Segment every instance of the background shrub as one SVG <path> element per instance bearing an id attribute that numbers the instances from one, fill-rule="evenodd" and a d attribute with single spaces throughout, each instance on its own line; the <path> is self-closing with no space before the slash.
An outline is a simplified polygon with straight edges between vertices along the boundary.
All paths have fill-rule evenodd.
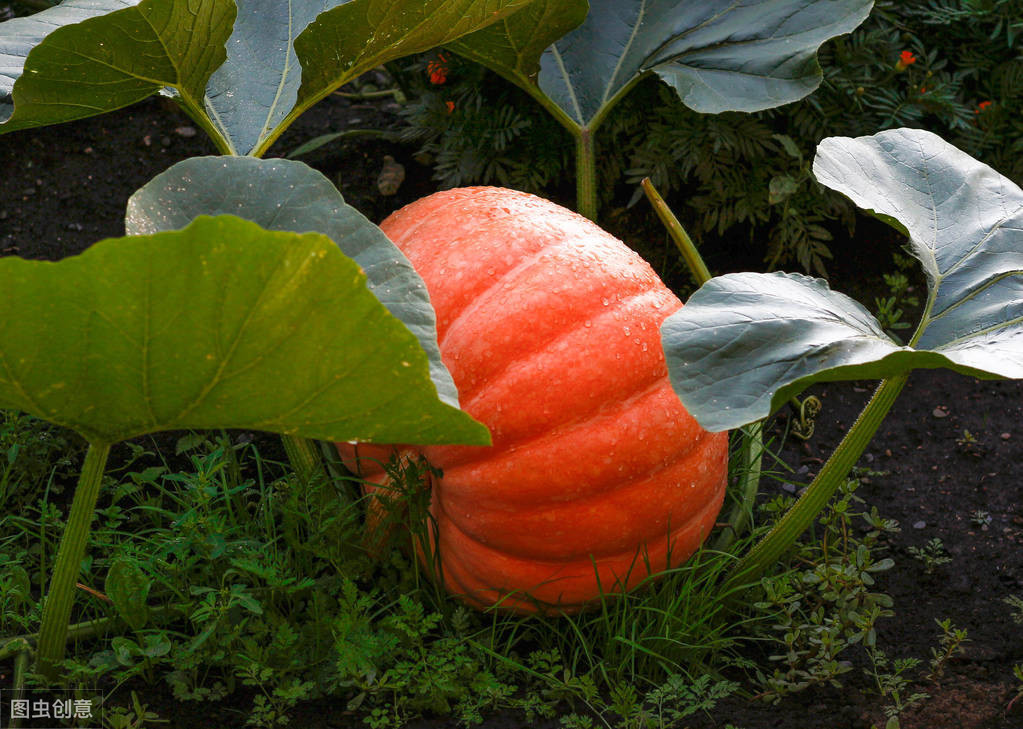
<path id="1" fill-rule="evenodd" d="M 640 196 L 637 183 L 649 175 L 697 241 L 725 236 L 772 268 L 795 268 L 824 275 L 839 231 L 852 231 L 856 220 L 850 203 L 815 183 L 809 169 L 817 142 L 828 136 L 860 136 L 895 127 L 928 128 L 1017 182 L 1023 181 L 1023 127 L 1023 0 L 878 0 L 870 18 L 853 33 L 826 44 L 819 55 L 825 78 L 818 91 L 800 102 L 754 114 L 701 115 L 685 108 L 665 85 L 652 78 L 640 85 L 613 111 L 600 138 L 602 208 L 613 218 L 615 207 L 634 205 Z M 442 188 L 473 184 L 498 184 L 566 198 L 572 175 L 571 139 L 531 98 L 499 77 L 450 53 L 421 57 L 393 70 L 410 101 L 404 111 L 404 141 L 415 143 Z"/>

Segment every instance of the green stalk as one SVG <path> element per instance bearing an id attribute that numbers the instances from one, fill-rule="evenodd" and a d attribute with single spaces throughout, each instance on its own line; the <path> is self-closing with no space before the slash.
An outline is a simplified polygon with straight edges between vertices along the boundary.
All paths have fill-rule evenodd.
<path id="1" fill-rule="evenodd" d="M 740 498 L 728 516 L 727 524 L 713 545 L 716 550 L 725 551 L 746 528 L 758 491 L 763 453 L 763 426 L 761 421 L 742 428 L 741 465 L 739 484 Z M 713 277 L 694 243 L 680 222 L 654 186 L 649 178 L 643 178 L 641 185 L 649 201 L 677 247 L 697 285 L 702 285 Z"/>
<path id="2" fill-rule="evenodd" d="M 95 637 L 115 628 L 122 627 L 126 625 L 122 619 L 116 616 L 96 619 L 69 625 L 66 632 L 68 640 L 81 640 Z M 31 652 L 33 645 L 39 642 L 39 633 L 34 633 L 17 636 L 0 643 L 0 661 L 23 654 L 27 655 Z M 150 623 L 156 623 L 167 620 L 173 617 L 188 616 L 188 611 L 179 604 L 153 605 L 149 613 Z"/>
<path id="3" fill-rule="evenodd" d="M 596 221 L 598 207 L 596 163 L 593 130 L 589 128 L 580 128 L 576 136 L 576 172 L 577 194 L 577 212 L 592 220 Z"/>
<path id="4" fill-rule="evenodd" d="M 282 435 L 282 440 L 288 459 L 302 482 L 306 482 L 323 467 L 320 453 L 314 440 L 287 435 Z"/>
<path id="5" fill-rule="evenodd" d="M 713 545 L 713 550 L 724 551 L 730 548 L 738 536 L 745 531 L 753 511 L 762 471 L 762 461 L 764 452 L 763 441 L 763 421 L 758 421 L 742 428 L 742 441 L 740 452 L 739 500 L 735 503 L 726 521 L 727 525 L 721 532 Z"/>
<path id="6" fill-rule="evenodd" d="M 675 243 L 697 284 L 702 285 L 712 278 L 711 274 L 695 245 L 677 218 L 655 188 L 649 178 L 643 178 L 641 185 L 649 201 Z"/>
<path id="7" fill-rule="evenodd" d="M 724 598 L 736 595 L 759 579 L 795 542 L 822 510 L 858 460 L 887 414 L 908 378 L 908 372 L 883 380 L 851 428 L 811 484 L 785 515 L 759 543 L 734 566 L 722 585 L 718 594 Z"/>
<path id="8" fill-rule="evenodd" d="M 39 635 L 37 669 L 48 681 L 53 682 L 57 676 L 57 668 L 64 655 L 70 617 L 75 594 L 75 586 L 78 579 L 105 467 L 111 444 L 91 442 L 88 448 L 54 566 L 47 595 L 44 604 Z"/>

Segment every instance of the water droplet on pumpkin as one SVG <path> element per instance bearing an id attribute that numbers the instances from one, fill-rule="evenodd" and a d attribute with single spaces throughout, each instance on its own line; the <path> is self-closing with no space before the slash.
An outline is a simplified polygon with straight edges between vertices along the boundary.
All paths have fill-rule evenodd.
<path id="1" fill-rule="evenodd" d="M 609 306 L 610 302 L 608 298 L 604 297 L 601 300 L 602 305 L 606 307 L 607 306 Z"/>

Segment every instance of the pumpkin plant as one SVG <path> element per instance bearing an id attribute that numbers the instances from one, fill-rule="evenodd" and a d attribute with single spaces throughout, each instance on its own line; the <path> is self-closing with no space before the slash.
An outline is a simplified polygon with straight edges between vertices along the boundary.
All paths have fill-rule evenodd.
<path id="1" fill-rule="evenodd" d="M 537 0 L 296 0 L 288 3 L 254 0 L 69 0 L 58 6 L 0 24 L 0 133 L 78 119 L 124 107 L 157 93 L 170 97 L 206 132 L 218 151 L 226 156 L 262 156 L 297 117 L 322 98 L 365 71 L 387 61 L 431 48 L 501 22 Z M 376 294 L 388 288 L 390 299 L 416 301 L 410 323 L 430 356 L 438 390 L 455 405 L 458 399 L 436 351 L 430 310 L 421 281 L 400 255 L 388 257 L 401 272 L 383 270 L 369 279 Z M 287 204 L 304 205 L 281 185 L 273 185 L 272 193 L 249 186 L 244 200 L 257 199 L 251 219 L 262 224 L 277 217 L 268 213 Z M 542 49 L 568 28 L 561 22 L 532 28 L 533 43 L 513 53 L 521 64 L 534 64 Z M 312 472 L 319 461 L 318 450 L 306 439 L 284 436 L 289 458 L 299 472 Z M 329 215 L 318 214 L 315 223 L 300 211 L 301 229 L 333 234 L 344 232 L 328 223 Z M 202 176 L 184 176 L 178 181 L 183 187 L 196 186 L 195 201 L 210 199 Z M 247 205 L 232 210 L 190 203 L 190 216 L 226 212 L 246 216 Z M 501 33 L 479 37 L 473 45 L 501 43 Z M 192 217 L 167 215 L 180 228 Z M 251 168 L 241 165 L 228 175 L 243 175 Z M 549 0 L 556 6 L 570 0 Z"/>
<path id="2" fill-rule="evenodd" d="M 727 435 L 707 433 L 685 412 L 669 383 L 657 332 L 663 319 L 682 305 L 638 254 L 582 216 L 534 196 L 500 188 L 464 188 L 433 194 L 394 213 L 380 225 L 424 278 L 437 315 L 439 344 L 467 412 L 491 429 L 493 447 L 428 446 L 420 451 L 443 474 L 433 479 L 429 518 L 436 543 L 420 549 L 437 555 L 444 585 L 471 604 L 525 611 L 575 610 L 609 592 L 625 589 L 688 558 L 710 532 L 722 503 L 727 475 Z M 340 445 L 350 464 L 360 454 L 365 477 L 379 479 L 381 452 Z"/>
<path id="3" fill-rule="evenodd" d="M 295 0 L 285 3 L 268 0 L 67 0 L 54 8 L 0 24 L 0 132 L 62 122 L 122 108 L 159 92 L 169 96 L 207 133 L 220 153 L 262 156 L 286 128 L 309 107 L 351 79 L 391 59 L 426 50 L 499 21 L 534 0 Z"/>
<path id="4" fill-rule="evenodd" d="M 80 432 L 90 444 L 53 569 L 38 639 L 39 670 L 52 678 L 62 655 L 75 586 L 109 449 L 121 440 L 168 429 L 246 428 L 320 439 L 488 443 L 486 430 L 453 405 L 442 401 L 432 380 L 428 358 L 416 336 L 365 286 L 365 273 L 324 234 L 267 231 L 234 216 L 202 217 L 183 229 L 102 241 L 78 256 L 55 263 L 3 258 L 0 266 L 0 407 L 16 409 Z M 380 231 L 352 211 L 338 213 L 357 238 L 360 227 Z"/>
<path id="5" fill-rule="evenodd" d="M 799 274 L 735 273 L 711 279 L 663 323 L 662 338 L 672 384 L 688 410 L 707 430 L 722 431 L 761 419 L 816 381 L 881 379 L 881 383 L 855 423 L 796 504 L 758 544 L 736 564 L 721 590 L 726 595 L 756 581 L 791 545 L 810 524 L 861 455 L 913 369 L 945 367 L 978 378 L 1023 378 L 1023 299 L 1019 294 L 1023 272 L 1023 191 L 1005 177 L 931 133 L 922 130 L 898 129 L 860 138 L 827 138 L 819 145 L 813 169 L 818 180 L 908 235 L 908 251 L 921 262 L 929 286 L 921 321 L 905 346 L 892 339 L 864 306 L 830 289 L 825 281 Z"/>
<path id="6" fill-rule="evenodd" d="M 615 105 L 646 77 L 654 74 L 674 89 L 682 103 L 697 112 L 759 111 L 799 100 L 817 89 L 823 76 L 815 52 L 827 40 L 855 29 L 869 15 L 873 0 L 744 0 L 722 4 L 700 0 L 591 0 L 587 15 L 584 0 L 568 2 L 538 2 L 503 23 L 446 45 L 454 51 L 488 67 L 525 90 L 571 133 L 576 145 L 577 210 L 593 220 L 597 214 L 596 133 Z M 521 62 L 506 49 L 527 47 L 538 21 L 579 25 L 544 50 L 538 68 Z M 479 42 L 501 34 L 502 42 Z"/>

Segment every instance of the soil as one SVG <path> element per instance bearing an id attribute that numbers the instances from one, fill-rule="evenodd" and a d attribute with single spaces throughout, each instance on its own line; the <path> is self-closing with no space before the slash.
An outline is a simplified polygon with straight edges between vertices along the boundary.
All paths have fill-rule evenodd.
<path id="1" fill-rule="evenodd" d="M 981 381 L 941 371 L 915 372 L 860 464 L 884 475 L 871 475 L 857 493 L 902 527 L 889 547 L 896 566 L 881 577 L 878 587 L 893 596 L 895 616 L 882 621 L 878 641 L 891 656 L 928 659 L 939 632 L 934 621 L 948 618 L 970 638 L 939 680 L 915 687 L 931 697 L 901 719 L 903 729 L 1011 729 L 1023 727 L 1023 700 L 1012 702 L 1021 683 L 1012 674 L 1013 665 L 1023 663 L 1023 637 L 1004 598 L 1023 594 L 1023 486 L 1017 470 L 1023 459 L 1023 385 L 1017 382 Z M 123 235 L 123 216 L 127 197 L 152 177 L 183 158 L 214 152 L 188 119 L 163 100 L 153 99 L 120 112 L 70 124 L 0 136 L 0 254 L 53 260 L 77 253 L 103 237 Z M 378 139 L 358 138 L 326 147 L 303 159 L 336 181 L 347 201 L 377 222 L 394 209 L 433 190 L 429 170 L 413 161 L 414 149 Z M 811 689 L 772 706 L 733 698 L 719 705 L 711 717 L 691 717 L 692 729 L 733 726 L 745 729 L 862 729 L 884 725 L 883 702 L 859 668 L 848 674 L 843 688 Z M 873 383 L 842 383 L 814 389 L 825 405 L 810 443 L 789 448 L 784 458 L 808 482 L 869 398 Z M 856 246 L 836 244 L 832 285 L 869 303 L 883 290 L 879 278 L 897 243 L 889 234 L 864 222 Z M 302 117 L 274 149 L 286 151 L 319 134 L 349 128 L 392 128 L 397 122 L 394 107 L 332 97 Z M 301 706 L 291 726 L 334 727 L 363 725 L 327 701 Z M 375 183 L 387 154 L 406 166 L 406 180 L 395 195 L 381 195 Z M 952 560 L 928 573 L 908 550 L 939 538 Z M 240 722 L 235 718 L 190 717 L 168 697 L 166 712 L 175 727 L 229 726 Z M 522 726 L 520 714 L 488 718 L 484 728 Z M 453 727 L 448 719 L 423 719 L 413 727 Z M 757 264 L 732 258 L 735 269 Z M 158 695 L 145 699 L 159 707 Z"/>

